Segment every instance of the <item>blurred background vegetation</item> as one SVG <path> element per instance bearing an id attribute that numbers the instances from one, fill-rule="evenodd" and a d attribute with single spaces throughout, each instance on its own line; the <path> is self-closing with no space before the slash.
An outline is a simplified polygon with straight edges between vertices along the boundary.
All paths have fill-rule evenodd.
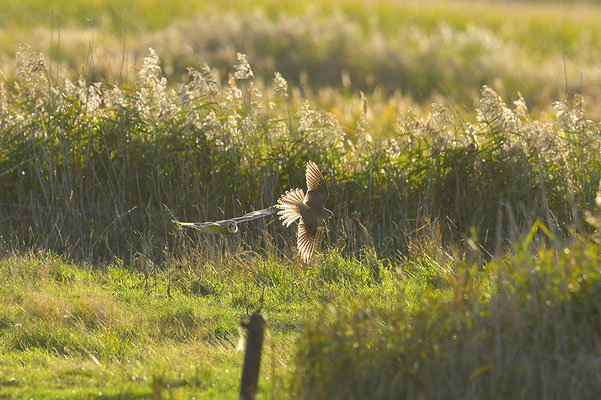
<path id="1" fill-rule="evenodd" d="M 83 73 L 87 78 L 131 84 L 149 46 L 160 54 L 165 75 L 173 83 L 181 82 L 188 68 L 209 64 L 224 76 L 235 61 L 236 51 L 247 54 L 256 74 L 268 80 L 276 69 L 292 84 L 304 84 L 307 90 L 326 87 L 341 88 L 348 93 L 382 91 L 389 95 L 397 92 L 419 104 L 429 104 L 434 99 L 449 98 L 464 112 L 462 105 L 473 105 L 480 87 L 486 84 L 508 99 L 514 99 L 518 90 L 533 109 L 538 110 L 566 93 L 577 92 L 585 95 L 589 103 L 600 101 L 600 54 L 597 50 L 601 44 L 600 11 L 595 2 L 547 2 L 543 5 L 539 2 L 430 1 L 422 2 L 383 0 L 368 2 L 350 0 L 293 2 L 260 1 L 202 2 L 178 0 L 167 3 L 157 0 L 123 2 L 111 1 L 78 1 L 22 2 L 7 0 L 0 5 L 0 69 L 10 78 L 19 43 L 28 43 L 37 51 L 42 52 L 56 79 L 62 72 L 73 79 Z"/>

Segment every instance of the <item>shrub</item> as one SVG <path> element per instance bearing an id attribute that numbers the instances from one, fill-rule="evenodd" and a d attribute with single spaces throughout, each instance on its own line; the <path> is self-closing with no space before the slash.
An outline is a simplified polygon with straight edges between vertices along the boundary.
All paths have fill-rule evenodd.
<path id="1" fill-rule="evenodd" d="M 371 310 L 358 303 L 325 307 L 318 316 L 307 323 L 300 339 L 295 384 L 300 398 L 358 399 L 363 398 L 488 398 L 495 399 L 518 398 L 594 398 L 601 387 L 601 378 L 597 371 L 601 365 L 601 355 L 598 345 L 601 335 L 601 276 L 599 272 L 598 245 L 584 241 L 575 243 L 561 250 L 545 249 L 533 254 L 526 246 L 513 255 L 501 258 L 480 267 L 455 264 L 454 276 L 462 279 L 450 279 L 451 287 L 447 294 L 426 290 L 414 310 L 399 308 L 384 310 Z"/>

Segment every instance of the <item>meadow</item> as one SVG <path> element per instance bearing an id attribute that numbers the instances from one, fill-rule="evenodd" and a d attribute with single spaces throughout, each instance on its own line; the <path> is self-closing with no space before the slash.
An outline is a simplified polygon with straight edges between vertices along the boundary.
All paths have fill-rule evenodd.
<path id="1" fill-rule="evenodd" d="M 164 12 L 157 12 L 158 2 L 146 0 L 124 7 L 118 2 L 52 2 L 49 10 L 34 2 L 3 2 L 0 9 L 0 221 L 0 396 L 11 398 L 221 398 L 237 396 L 244 344 L 241 323 L 260 306 L 268 321 L 258 398 L 594 398 L 601 388 L 600 318 L 601 140 L 598 56 L 601 10 L 595 2 L 577 4 L 428 2 L 421 6 L 400 1 L 263 2 L 252 7 L 245 1 L 211 4 L 179 0 Z M 180 229 L 171 220 L 216 220 L 271 206 L 286 189 L 305 186 L 304 169 L 307 160 L 317 162 L 328 184 L 333 218 L 328 219 L 320 251 L 309 265 L 296 256 L 294 229 L 282 227 L 276 218 L 250 222 L 231 238 Z"/>

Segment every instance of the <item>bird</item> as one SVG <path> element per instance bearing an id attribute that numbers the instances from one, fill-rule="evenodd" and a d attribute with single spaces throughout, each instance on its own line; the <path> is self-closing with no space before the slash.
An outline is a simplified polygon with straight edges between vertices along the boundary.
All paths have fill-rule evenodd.
<path id="1" fill-rule="evenodd" d="M 173 222 L 184 227 L 191 227 L 201 231 L 215 234 L 232 235 L 239 231 L 238 224 L 259 218 L 263 218 L 274 214 L 278 211 L 275 206 L 271 206 L 271 207 L 251 212 L 239 217 L 211 222 L 201 222 L 199 223 L 183 222 L 174 219 Z"/>
<path id="2" fill-rule="evenodd" d="M 328 197 L 328 190 L 323 176 L 316 164 L 310 160 L 306 166 L 306 175 L 307 191 L 306 196 L 300 188 L 290 190 L 280 197 L 275 206 L 278 210 L 279 219 L 283 220 L 282 224 L 287 227 L 297 220 L 299 220 L 297 231 L 297 245 L 298 251 L 303 262 L 308 263 L 311 258 L 317 243 L 317 232 L 319 221 L 332 216 L 332 212 L 324 207 Z"/>

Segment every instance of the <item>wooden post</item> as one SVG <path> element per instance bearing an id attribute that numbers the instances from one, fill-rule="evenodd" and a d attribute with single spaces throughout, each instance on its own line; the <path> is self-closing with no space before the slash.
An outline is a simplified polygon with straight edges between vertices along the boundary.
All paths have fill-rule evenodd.
<path id="1" fill-rule="evenodd" d="M 251 315 L 249 323 L 243 325 L 247 330 L 247 334 L 246 347 L 243 366 L 241 379 L 240 394 L 239 400 L 254 400 L 256 396 L 256 392 L 258 387 L 258 382 L 260 366 L 262 347 L 266 322 L 265 318 L 257 311 Z"/>

